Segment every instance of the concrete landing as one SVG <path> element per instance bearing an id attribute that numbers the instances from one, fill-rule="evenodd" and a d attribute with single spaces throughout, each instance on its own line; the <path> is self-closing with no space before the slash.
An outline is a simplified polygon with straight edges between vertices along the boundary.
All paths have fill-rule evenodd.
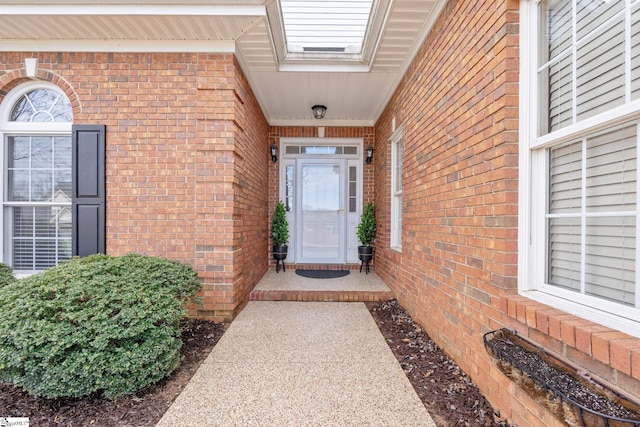
<path id="1" fill-rule="evenodd" d="M 374 302 L 385 301 L 393 298 L 393 294 L 381 279 L 373 272 L 367 274 L 352 270 L 347 276 L 334 279 L 320 279 L 308 278 L 297 275 L 294 269 L 278 273 L 272 270 L 268 271 L 250 294 L 250 300 L 269 301 L 315 301 L 322 302 Z"/>

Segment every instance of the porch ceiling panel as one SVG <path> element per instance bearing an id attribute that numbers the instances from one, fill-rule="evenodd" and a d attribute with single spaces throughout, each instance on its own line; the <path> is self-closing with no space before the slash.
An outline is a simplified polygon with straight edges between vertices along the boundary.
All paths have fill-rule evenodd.
<path id="1" fill-rule="evenodd" d="M 285 37 L 281 26 L 269 16 L 279 0 L 193 0 L 181 3 L 176 0 L 111 0 L 96 2 L 89 0 L 0 0 L 0 51 L 44 51 L 209 52 L 234 52 L 270 125 L 328 126 L 371 126 L 377 120 L 447 0 L 374 0 L 374 9 L 380 11 L 376 18 L 380 32 L 367 35 L 367 51 L 372 53 L 359 59 L 351 56 L 313 55 L 312 59 L 296 56 L 291 61 L 278 55 Z M 316 103 L 328 106 L 326 118 L 318 121 L 312 117 L 310 107 Z"/>
<path id="2" fill-rule="evenodd" d="M 155 15 L 151 16 L 121 15 L 102 15 L 98 16 L 88 15 L 79 16 L 61 15 L 47 15 L 38 17 L 5 15 L 0 12 L 0 39 L 39 40 L 133 40 L 137 41 L 154 40 L 170 40 L 174 41 L 201 40 L 216 41 L 235 40 L 260 18 L 249 16 L 203 16 Z"/>
<path id="3" fill-rule="evenodd" d="M 258 72 L 251 75 L 255 83 L 254 90 L 259 99 L 268 100 L 267 104 L 268 119 L 270 123 L 278 125 L 337 126 L 343 125 L 364 126 L 371 126 L 375 123 L 372 119 L 377 113 L 381 97 L 393 91 L 393 76 L 385 73 L 338 73 Z M 321 120 L 314 119 L 310 108 L 316 104 L 323 104 L 328 107 L 325 118 Z"/>

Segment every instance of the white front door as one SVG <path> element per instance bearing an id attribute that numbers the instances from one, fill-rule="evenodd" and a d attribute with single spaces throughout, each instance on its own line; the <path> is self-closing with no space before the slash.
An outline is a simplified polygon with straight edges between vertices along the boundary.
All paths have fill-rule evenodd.
<path id="1" fill-rule="evenodd" d="M 345 237 L 346 219 L 345 209 L 346 205 L 345 189 L 346 161 L 342 159 L 298 159 L 296 163 L 297 187 L 297 199 L 301 202 L 296 205 L 296 263 L 343 264 L 346 260 L 346 247 L 347 241 Z"/>

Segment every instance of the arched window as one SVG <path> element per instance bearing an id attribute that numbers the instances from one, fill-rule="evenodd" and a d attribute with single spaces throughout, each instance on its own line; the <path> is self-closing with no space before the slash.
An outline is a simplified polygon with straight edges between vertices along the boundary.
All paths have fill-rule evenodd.
<path id="1" fill-rule="evenodd" d="M 71 131 L 73 117 L 72 108 L 68 98 L 56 85 L 37 83 L 27 83 L 16 88 L 7 95 L 0 106 L 0 134 L 3 144 L 1 155 L 3 168 L 2 231 L 3 240 L 2 251 L 2 261 L 13 268 L 16 273 L 28 273 L 46 269 L 72 257 L 72 212 L 71 206 L 72 174 Z"/>

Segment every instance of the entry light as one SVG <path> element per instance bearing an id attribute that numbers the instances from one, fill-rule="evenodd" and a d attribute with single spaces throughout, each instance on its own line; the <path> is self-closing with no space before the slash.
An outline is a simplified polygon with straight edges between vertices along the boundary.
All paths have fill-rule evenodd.
<path id="1" fill-rule="evenodd" d="M 366 163 L 369 164 L 372 162 L 373 155 L 374 149 L 372 146 L 368 146 L 366 149 Z"/>
<path id="2" fill-rule="evenodd" d="M 316 119 L 320 119 L 324 118 L 327 108 L 326 106 L 322 105 L 313 105 L 315 106 L 311 107 L 313 114 Z"/>

